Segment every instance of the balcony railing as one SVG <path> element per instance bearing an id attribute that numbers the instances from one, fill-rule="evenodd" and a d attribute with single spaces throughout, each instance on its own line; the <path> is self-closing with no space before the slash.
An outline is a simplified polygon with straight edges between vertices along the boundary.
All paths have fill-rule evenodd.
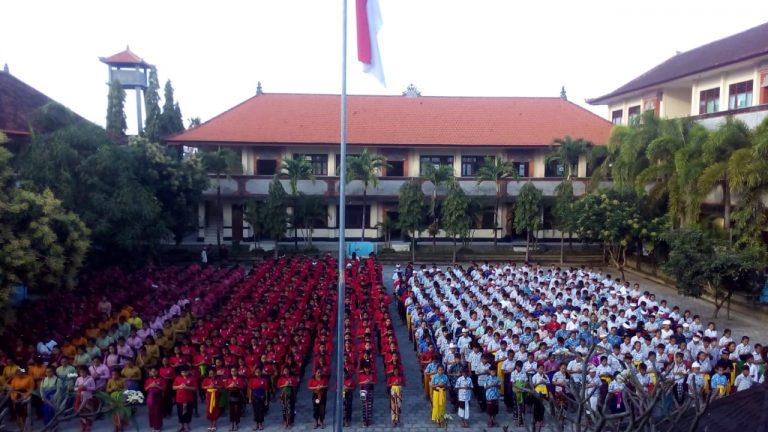
<path id="1" fill-rule="evenodd" d="M 255 197 L 266 196 L 273 176 L 243 175 L 235 175 L 220 180 L 221 192 L 223 196 L 232 197 Z M 517 196 L 524 183 L 531 181 L 546 197 L 554 196 L 555 188 L 562 182 L 562 178 L 522 178 L 518 181 L 512 180 L 505 180 L 501 182 L 501 198 Z M 298 180 L 297 191 L 302 193 L 330 197 L 338 197 L 339 191 L 339 177 L 322 176 L 313 180 Z M 402 185 L 411 180 L 411 177 L 380 177 L 378 187 L 369 186 L 367 195 L 373 199 L 396 199 L 399 195 L 399 190 Z M 485 197 L 496 197 L 495 182 L 483 182 L 479 184 L 473 179 L 461 178 L 457 180 L 461 188 L 470 196 Z M 361 181 L 355 180 L 347 184 L 346 193 L 347 197 L 362 197 L 363 186 Z M 579 196 L 585 193 L 590 180 L 586 178 L 575 178 L 573 181 L 574 195 Z M 418 179 L 421 188 L 425 195 L 431 195 L 435 189 L 431 182 Z M 216 194 L 218 179 L 211 177 L 211 187 L 205 192 L 208 196 Z M 440 186 L 437 190 L 437 196 L 445 196 L 447 192 L 447 186 Z M 290 193 L 289 181 L 284 178 L 280 180 L 286 192 Z"/>

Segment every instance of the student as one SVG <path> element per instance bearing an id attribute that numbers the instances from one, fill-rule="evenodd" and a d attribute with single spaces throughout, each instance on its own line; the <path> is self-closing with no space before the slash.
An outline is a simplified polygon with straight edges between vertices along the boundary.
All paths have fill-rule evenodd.
<path id="1" fill-rule="evenodd" d="M 244 376 L 246 375 L 241 376 L 238 370 L 235 366 L 230 369 L 230 376 L 223 381 L 223 386 L 228 394 L 230 427 L 230 431 L 235 431 L 239 430 L 239 425 L 241 420 L 245 399 L 246 382 Z"/>
<path id="2" fill-rule="evenodd" d="M 163 426 L 163 394 L 165 390 L 165 380 L 158 375 L 158 370 L 155 366 L 149 369 L 149 375 L 144 384 L 144 389 L 147 395 L 147 403 L 150 431 L 155 432 L 161 431 Z"/>
<path id="3" fill-rule="evenodd" d="M 392 370 L 391 375 L 387 377 L 387 385 L 390 398 L 390 409 L 392 425 L 394 428 L 400 425 L 400 417 L 402 410 L 402 387 L 404 384 L 404 379 L 398 367 Z"/>
<path id="4" fill-rule="evenodd" d="M 533 397 L 533 408 L 534 430 L 538 431 L 542 431 L 545 411 L 544 410 L 544 405 L 541 398 L 546 398 L 548 395 L 548 388 L 550 381 L 544 370 L 544 366 L 540 365 L 531 379 L 531 384 L 534 389 L 541 397 Z"/>
<path id="5" fill-rule="evenodd" d="M 321 369 L 317 369 L 313 377 L 309 379 L 308 387 L 312 394 L 313 417 L 315 421 L 315 429 L 320 428 L 324 428 L 324 422 L 326 407 L 328 383 L 328 380 L 324 377 Z"/>
<path id="6" fill-rule="evenodd" d="M 496 422 L 496 416 L 498 415 L 499 407 L 499 391 L 501 386 L 501 382 L 496 374 L 489 374 L 485 380 L 485 395 L 488 418 L 488 427 L 495 427 L 499 425 Z M 539 367 L 543 369 L 543 365 Z"/>
<path id="7" fill-rule="evenodd" d="M 515 367 L 510 375 L 510 379 L 513 383 L 513 391 L 515 395 L 514 400 L 513 418 L 518 421 L 518 426 L 523 426 L 524 422 L 524 406 L 525 394 L 521 389 L 527 387 L 528 381 L 528 377 L 526 373 L 522 371 L 523 362 L 519 360 L 515 363 Z"/>
<path id="8" fill-rule="evenodd" d="M 181 366 L 179 375 L 174 378 L 172 388 L 175 392 L 175 398 L 177 409 L 177 414 L 180 427 L 180 431 L 184 431 L 189 432 L 194 402 L 196 397 L 197 385 L 195 380 L 190 374 L 187 366 Z"/>
<path id="9" fill-rule="evenodd" d="M 432 391 L 431 402 L 432 400 L 432 414 L 430 419 L 439 426 L 445 425 L 445 408 L 447 387 L 449 383 L 448 377 L 444 372 L 444 367 L 439 365 L 436 372 L 432 377 L 430 384 Z"/>
<path id="10" fill-rule="evenodd" d="M 744 367 L 741 374 L 737 376 L 734 382 L 734 385 L 736 392 L 747 390 L 752 387 L 753 383 L 752 379 L 749 372 L 749 368 Z"/>
<path id="11" fill-rule="evenodd" d="M 289 427 L 293 425 L 295 412 L 294 410 L 295 404 L 295 379 L 291 376 L 289 367 L 284 367 L 281 374 L 276 383 L 282 408 L 282 414 L 284 427 Z"/>
<path id="12" fill-rule="evenodd" d="M 465 428 L 469 427 L 469 410 L 472 393 L 472 389 L 473 385 L 469 369 L 465 367 L 462 371 L 461 376 L 457 379 L 455 389 L 456 387 L 459 404 L 458 415 L 461 420 L 461 426 Z"/>
<path id="13" fill-rule="evenodd" d="M 263 430 L 264 418 L 268 401 L 267 397 L 269 385 L 269 380 L 262 374 L 262 370 L 259 365 L 255 365 L 253 369 L 253 374 L 248 381 L 249 399 L 253 409 L 255 426 L 254 429 L 259 430 Z"/>
<path id="14" fill-rule="evenodd" d="M 722 365 L 718 364 L 716 367 L 716 373 L 710 378 L 711 396 L 713 399 L 717 399 L 721 398 L 726 395 L 727 395 L 728 391 L 727 387 L 728 383 L 728 378 Z"/>
<path id="15" fill-rule="evenodd" d="M 93 394 L 97 389 L 94 379 L 86 366 L 81 366 L 78 370 L 78 377 L 75 382 L 74 388 L 76 393 L 75 394 L 74 408 L 80 417 L 81 432 L 90 432 L 93 421 L 91 414 L 93 410 Z"/>
<path id="16" fill-rule="evenodd" d="M 351 425 L 352 407 L 353 398 L 355 393 L 355 378 L 348 366 L 345 370 L 345 374 L 343 398 L 343 423 L 344 427 L 348 427 Z"/>

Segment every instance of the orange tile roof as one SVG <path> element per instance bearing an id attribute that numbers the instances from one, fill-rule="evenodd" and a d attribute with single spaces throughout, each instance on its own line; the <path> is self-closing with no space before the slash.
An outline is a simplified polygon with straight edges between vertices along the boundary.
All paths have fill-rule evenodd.
<path id="1" fill-rule="evenodd" d="M 147 63 L 140 57 L 129 49 L 129 47 L 125 47 L 127 48 L 123 51 L 106 58 L 100 56 L 100 61 L 107 64 L 114 65 L 134 65 L 138 64 L 147 67 L 151 66 Z"/>
<path id="2" fill-rule="evenodd" d="M 495 146 L 537 146 L 548 145 L 555 139 L 568 135 L 589 140 L 596 144 L 606 144 L 612 127 L 610 122 L 571 102 L 557 98 L 509 97 L 422 97 L 349 95 L 348 100 L 348 143 L 352 145 L 374 145 Z M 169 143 L 183 144 L 208 143 L 249 144 L 338 144 L 340 140 L 340 99 L 338 95 L 300 94 L 262 94 L 251 98 L 197 127 L 168 138 Z"/>

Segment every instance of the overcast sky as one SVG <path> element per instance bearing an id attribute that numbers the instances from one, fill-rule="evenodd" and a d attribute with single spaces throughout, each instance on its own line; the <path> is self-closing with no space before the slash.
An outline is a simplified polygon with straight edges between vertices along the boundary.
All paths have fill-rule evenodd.
<path id="1" fill-rule="evenodd" d="M 309 93 L 340 93 L 341 64 L 341 0 L 160 1 L 6 0 L 2 1 L 3 35 L 0 45 L 0 64 L 7 63 L 12 74 L 97 124 L 105 124 L 107 67 L 97 59 L 123 50 L 126 46 L 157 67 L 162 85 L 170 77 L 185 119 L 198 115 L 204 121 L 254 95 L 257 81 L 262 81 L 264 92 Z M 427 96 L 450 95 L 473 96 L 557 96 L 563 84 L 571 100 L 605 116 L 605 107 L 589 107 L 583 100 L 607 93 L 675 54 L 768 21 L 768 9 L 764 0 L 723 2 L 712 0 L 577 1 L 465 0 L 379 0 L 384 24 L 379 36 L 383 64 L 388 87 L 384 88 L 371 76 L 363 73 L 356 59 L 354 0 L 349 0 L 349 94 L 399 94 L 412 82 Z M 129 92 L 127 108 L 129 132 L 136 131 L 134 95 Z"/>

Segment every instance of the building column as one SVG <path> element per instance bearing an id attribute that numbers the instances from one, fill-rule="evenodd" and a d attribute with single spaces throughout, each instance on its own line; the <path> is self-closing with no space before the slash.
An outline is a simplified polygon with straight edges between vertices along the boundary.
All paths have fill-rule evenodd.
<path id="1" fill-rule="evenodd" d="M 587 161 L 585 156 L 581 156 L 579 159 L 577 166 L 577 174 L 576 172 L 577 177 L 586 178 L 587 176 Z"/>
<path id="2" fill-rule="evenodd" d="M 224 241 L 231 241 L 232 237 L 232 203 L 222 203 L 223 213 L 222 217 L 223 219 L 223 223 L 222 236 Z"/>
<path id="3" fill-rule="evenodd" d="M 328 155 L 328 175 L 331 176 L 335 176 L 337 175 L 336 159 L 336 152 L 333 150 L 331 150 Z M 338 175 L 340 175 L 339 171 Z"/>
<path id="4" fill-rule="evenodd" d="M 453 160 L 453 173 L 455 178 L 458 179 L 461 177 L 462 157 L 462 152 L 458 150 L 457 149 L 454 153 Z"/>
<path id="5" fill-rule="evenodd" d="M 205 219 L 206 214 L 206 207 L 205 200 L 202 200 L 198 205 L 198 241 L 203 242 L 205 239 L 205 230 L 207 223 Z"/>

